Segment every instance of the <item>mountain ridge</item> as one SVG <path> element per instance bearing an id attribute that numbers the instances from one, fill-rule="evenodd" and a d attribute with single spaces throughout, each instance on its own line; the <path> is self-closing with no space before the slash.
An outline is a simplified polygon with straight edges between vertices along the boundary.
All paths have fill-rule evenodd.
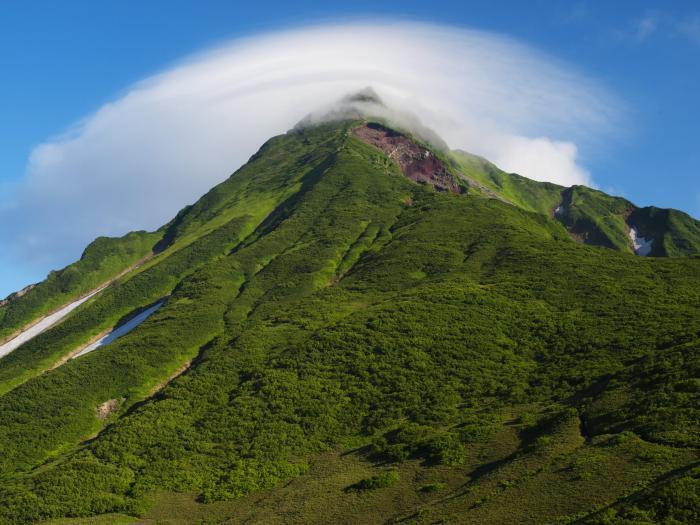
<path id="1" fill-rule="evenodd" d="M 442 139 L 433 131 L 424 127 L 414 115 L 403 116 L 419 129 L 419 133 L 432 138 L 420 139 L 417 143 L 430 150 L 438 147 L 437 151 L 445 150 L 451 154 L 449 165 L 456 169 L 464 169 L 465 165 L 473 168 L 474 164 L 479 165 L 479 176 L 475 178 L 465 173 L 458 173 L 468 184 L 486 196 L 501 199 L 506 202 L 532 210 L 545 212 L 540 206 L 518 197 L 515 203 L 508 199 L 508 188 L 515 181 L 526 181 L 528 185 L 542 187 L 539 197 L 556 189 L 561 193 L 562 199 L 557 206 L 550 206 L 548 212 L 556 217 L 555 211 L 579 188 L 589 192 L 597 192 L 614 201 L 616 207 L 623 206 L 626 221 L 642 223 L 654 222 L 653 217 L 665 214 L 665 222 L 672 222 L 669 216 L 676 215 L 684 228 L 689 228 L 672 249 L 656 248 L 651 253 L 656 256 L 680 256 L 700 254 L 700 222 L 681 210 L 651 206 L 639 207 L 622 197 L 609 196 L 592 188 L 580 185 L 566 187 L 553 183 L 536 181 L 517 174 L 504 172 L 482 157 L 459 149 L 450 151 Z M 298 132 L 306 127 L 320 123 L 346 120 L 369 123 L 399 129 L 395 133 L 415 143 L 415 137 L 400 125 L 393 124 L 389 118 L 371 116 L 371 110 L 387 107 L 371 87 L 342 99 L 337 108 L 318 115 L 305 117 L 290 132 Z M 163 238 L 154 243 L 153 250 L 158 251 L 169 244 L 168 231 L 181 215 L 189 212 L 192 206 L 185 206 L 173 219 L 151 235 L 163 232 Z M 36 288 L 37 282 L 10 294 L 0 302 L 0 308 Z M 661 228 L 657 225 L 646 224 L 642 227 L 651 231 L 658 230 L 651 236 L 655 239 L 664 237 L 668 229 Z M 615 249 L 621 249 L 625 243 L 613 242 L 603 236 L 603 240 L 590 243 Z M 572 229 L 573 239 L 577 239 L 575 219 L 567 228 Z M 147 232 L 128 232 L 122 239 Z M 70 269 L 70 265 L 57 272 L 65 272 Z M 254 160 L 264 147 L 249 160 Z M 628 237 L 631 224 L 627 224 Z M 630 246 L 631 239 L 625 245 Z"/>
<path id="2" fill-rule="evenodd" d="M 474 158 L 436 150 L 402 130 L 392 130 L 410 141 L 404 161 L 362 141 L 353 131 L 367 122 L 354 120 L 307 126 L 269 140 L 243 167 L 158 231 L 156 255 L 91 299 L 62 322 L 0 360 L 0 523 L 123 513 L 119 519 L 162 521 L 165 502 L 177 502 L 176 512 L 215 521 L 383 523 L 387 521 L 497 523 L 515 516 L 520 523 L 625 521 L 637 511 L 662 518 L 693 513 L 693 502 L 651 509 L 634 499 L 646 491 L 662 502 L 669 502 L 668 482 L 691 494 L 697 484 L 697 391 L 693 385 L 700 332 L 700 262 L 694 257 L 635 257 L 630 248 L 606 249 L 574 242 L 564 225 L 552 216 L 562 192 L 553 185 L 476 168 Z M 127 316 L 167 295 L 169 301 L 135 330 L 103 347 L 48 371 L 50 365 Z M 584 200 L 573 219 L 586 218 L 600 205 L 606 214 L 619 209 L 592 190 L 575 190 Z M 419 172 L 422 185 L 404 176 L 404 169 L 427 151 L 439 176 Z M 619 218 L 602 214 L 595 227 L 620 226 Z M 458 176 L 463 172 L 500 198 Z M 433 183 L 460 191 L 435 191 Z M 274 500 L 290 488 L 280 506 Z M 320 488 L 306 493 L 306 483 Z"/>

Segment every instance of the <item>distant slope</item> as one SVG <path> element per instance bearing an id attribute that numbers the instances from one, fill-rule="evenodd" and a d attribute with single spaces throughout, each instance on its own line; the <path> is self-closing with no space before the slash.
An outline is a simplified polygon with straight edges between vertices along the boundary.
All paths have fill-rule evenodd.
<path id="1" fill-rule="evenodd" d="M 461 151 L 454 151 L 453 156 L 457 167 L 466 177 L 486 187 L 482 193 L 500 197 L 524 209 L 550 215 L 563 224 L 576 241 L 623 252 L 654 256 L 677 256 L 700 255 L 700 222 L 678 210 L 649 207 L 640 208 L 623 198 L 611 196 L 599 191 L 583 186 L 574 186 L 567 188 L 551 183 L 533 181 L 515 174 L 505 173 L 484 159 Z"/>
<path id="2" fill-rule="evenodd" d="M 119 513 L 144 517 L 143 522 L 292 523 L 570 523 L 598 519 L 600 510 L 633 515 L 636 498 L 648 491 L 685 512 L 663 489 L 665 482 L 689 485 L 700 453 L 696 349 L 700 338 L 700 259 L 689 257 L 635 257 L 630 250 L 611 250 L 577 243 L 551 213 L 567 190 L 502 175 L 479 164 L 451 164 L 448 154 L 403 141 L 400 158 L 352 130 L 363 123 L 345 121 L 303 128 L 272 139 L 242 168 L 165 226 L 159 254 L 115 283 L 65 321 L 0 361 L 0 523 L 31 523 L 45 519 Z M 626 207 L 587 189 L 571 189 L 570 224 L 589 219 L 615 243 Z M 168 294 L 167 303 L 136 329 L 110 344 L 49 371 L 49 366 L 134 311 Z M 474 179 L 462 193 L 460 174 Z"/>
<path id="3" fill-rule="evenodd" d="M 696 255 L 700 254 L 700 222 L 680 211 L 672 209 L 661 209 L 654 207 L 637 208 L 631 213 L 628 219 L 628 224 L 637 228 L 641 235 L 654 240 L 651 254 L 659 256 L 677 256 Z"/>
<path id="4" fill-rule="evenodd" d="M 635 207 L 627 200 L 607 195 L 602 192 L 583 186 L 574 186 L 562 191 L 562 200 L 555 212 L 556 218 L 565 225 L 570 232 L 579 239 L 587 244 L 602 246 L 625 252 L 631 252 L 630 238 L 627 232 L 626 219 Z"/>

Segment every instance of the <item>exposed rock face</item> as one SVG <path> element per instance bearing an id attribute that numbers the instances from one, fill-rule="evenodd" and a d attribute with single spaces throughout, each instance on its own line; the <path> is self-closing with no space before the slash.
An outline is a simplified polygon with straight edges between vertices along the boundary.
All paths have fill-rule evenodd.
<path id="1" fill-rule="evenodd" d="M 354 135 L 366 143 L 376 147 L 384 152 L 399 165 L 405 176 L 416 182 L 433 185 L 437 191 L 447 191 L 455 193 L 461 193 L 462 189 L 440 159 L 427 149 L 417 144 L 407 137 L 376 123 L 367 123 L 357 127 L 353 131 Z"/>
<path id="2" fill-rule="evenodd" d="M 96 411 L 98 419 L 104 420 L 116 409 L 120 402 L 120 399 L 110 399 L 97 406 Z"/>

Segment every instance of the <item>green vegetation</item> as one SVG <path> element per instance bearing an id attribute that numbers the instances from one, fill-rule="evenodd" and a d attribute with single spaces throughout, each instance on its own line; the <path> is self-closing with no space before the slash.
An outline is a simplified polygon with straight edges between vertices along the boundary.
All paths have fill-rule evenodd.
<path id="1" fill-rule="evenodd" d="M 431 493 L 443 490 L 447 488 L 446 484 L 442 482 L 434 482 L 421 486 L 419 490 L 425 493 Z"/>
<path id="2" fill-rule="evenodd" d="M 455 151 L 453 156 L 461 173 L 472 179 L 481 183 L 497 195 L 526 210 L 538 212 L 547 215 L 551 215 L 556 206 L 560 203 L 563 187 L 555 184 L 544 182 L 538 182 L 516 174 L 507 174 L 483 158 L 460 151 Z"/>
<path id="3" fill-rule="evenodd" d="M 138 269 L 122 278 L 84 305 L 55 327 L 41 334 L 0 360 L 0 394 L 8 391 L 51 367 L 69 353 L 118 323 L 121 319 L 171 293 L 181 280 L 214 259 L 226 255 L 254 231 L 257 226 L 298 189 L 301 177 L 314 171 L 327 153 L 335 148 L 342 131 L 335 130 L 335 135 L 324 134 L 324 129 L 318 129 L 313 149 L 299 137 L 288 140 L 273 139 L 261 148 L 265 155 L 260 154 L 230 178 L 212 190 L 202 198 L 209 208 L 200 202 L 181 211 L 171 223 L 162 228 L 158 238 L 164 238 L 158 247 L 162 252 Z M 17 301 L 17 305 L 28 298 L 29 294 Z M 209 209 L 217 210 L 219 214 L 212 214 Z"/>
<path id="4" fill-rule="evenodd" d="M 593 525 L 629 525 L 661 523 L 666 524 L 690 524 L 700 522 L 700 470 L 695 468 L 690 475 L 675 478 L 669 481 L 662 483 L 650 490 L 643 491 L 628 500 L 617 505 L 606 509 L 585 521 Z"/>
<path id="5" fill-rule="evenodd" d="M 408 181 L 384 154 L 348 133 L 349 122 L 294 131 L 268 142 L 251 162 L 163 228 L 160 254 L 101 293 L 66 320 L 0 362 L 0 524 L 76 518 L 75 524 L 100 513 L 128 523 L 129 516 L 141 516 L 144 523 L 330 523 L 342 521 L 357 523 L 630 523 L 644 514 L 650 521 L 683 522 L 697 512 L 697 472 L 699 433 L 700 258 L 646 258 L 574 242 L 547 210 L 556 203 L 557 188 L 543 189 L 548 204 L 536 205 L 539 188 L 520 181 L 508 186 L 512 202 L 519 186 L 531 188 L 522 208 L 474 193 L 446 194 Z M 167 295 L 167 303 L 137 329 L 113 343 L 52 370 L 47 367 L 130 312 Z M 598 195 L 576 187 L 572 201 L 583 215 L 596 208 Z M 97 407 L 110 400 L 120 400 L 105 420 L 97 418 Z"/>
<path id="6" fill-rule="evenodd" d="M 700 222 L 685 214 L 676 210 L 662 209 L 654 207 L 648 207 L 634 210 L 630 217 L 631 222 L 636 226 L 644 237 L 655 239 L 652 249 L 652 255 L 663 256 L 680 256 L 696 254 L 700 253 Z"/>
<path id="7" fill-rule="evenodd" d="M 98 287 L 139 261 L 151 254 L 152 248 L 161 237 L 161 233 L 132 232 L 120 238 L 99 237 L 86 248 L 79 261 L 59 271 L 52 271 L 45 280 L 38 284 L 21 297 L 13 298 L 5 305 L 0 307 L 0 342 L 26 325 Z"/>
<path id="8" fill-rule="evenodd" d="M 382 471 L 378 474 L 368 478 L 366 478 L 357 483 L 354 488 L 358 490 L 373 490 L 391 487 L 397 484 L 400 479 L 399 471 L 395 469 L 388 469 Z"/>
<path id="9" fill-rule="evenodd" d="M 626 217 L 631 213 L 634 207 L 630 202 L 624 199 L 607 195 L 603 192 L 582 186 L 574 186 L 563 191 L 562 209 L 560 215 L 560 220 L 572 233 L 580 238 L 584 243 L 603 246 L 624 252 L 632 252 L 630 242 L 625 223 Z"/>
<path id="10" fill-rule="evenodd" d="M 608 195 L 600 191 L 582 186 L 562 187 L 551 183 L 534 181 L 518 175 L 505 173 L 484 159 L 457 150 L 453 155 L 457 169 L 471 181 L 476 181 L 476 190 L 485 195 L 495 196 L 526 210 L 538 212 L 553 217 L 564 225 L 576 241 L 628 253 L 633 252 L 628 229 L 635 226 L 640 236 L 653 241 L 650 256 L 677 256 L 700 255 L 700 222 L 680 211 L 650 207 L 638 208 L 625 199 Z"/>

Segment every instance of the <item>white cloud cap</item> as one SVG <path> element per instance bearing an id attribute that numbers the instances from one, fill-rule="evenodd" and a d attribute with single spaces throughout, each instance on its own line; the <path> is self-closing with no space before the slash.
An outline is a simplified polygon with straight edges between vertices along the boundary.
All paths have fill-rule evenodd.
<path id="1" fill-rule="evenodd" d="M 437 131 L 452 148 L 460 148 L 486 157 L 507 169 L 537 179 L 566 184 L 591 184 L 590 175 L 580 166 L 574 141 L 586 140 L 608 130 L 613 116 L 612 99 L 604 90 L 568 67 L 507 38 L 488 33 L 430 24 L 378 22 L 315 26 L 244 39 L 200 55 L 131 87 L 122 97 L 102 107 L 65 134 L 35 148 L 30 158 L 25 179 L 0 208 L 0 224 L 11 225 L 0 232 L 0 239 L 13 259 L 45 268 L 60 266 L 76 258 L 86 243 L 98 235 L 118 235 L 134 229 L 154 229 L 246 161 L 268 137 L 286 131 L 309 112 L 328 104 L 351 92 L 371 85 L 389 105 L 417 113 L 426 125 Z"/>

